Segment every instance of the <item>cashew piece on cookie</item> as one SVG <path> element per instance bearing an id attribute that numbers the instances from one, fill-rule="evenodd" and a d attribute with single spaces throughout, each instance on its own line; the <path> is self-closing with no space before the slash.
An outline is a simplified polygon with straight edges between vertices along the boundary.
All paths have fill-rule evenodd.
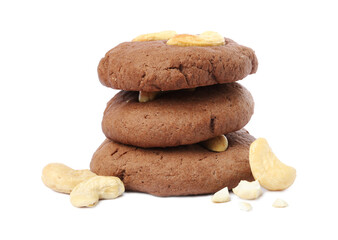
<path id="1" fill-rule="evenodd" d="M 163 40 L 167 40 L 171 38 L 177 34 L 175 31 L 164 31 L 160 32 L 144 34 L 140 35 L 132 40 L 133 41 L 150 41 Z"/>
<path id="2" fill-rule="evenodd" d="M 210 46 L 216 46 L 225 45 L 225 41 L 224 37 L 219 34 L 219 33 L 211 31 L 206 31 L 201 34 L 197 35 L 183 34 L 179 34 L 175 35 L 168 40 L 166 44 L 169 45 L 184 46 L 182 47 L 193 46 L 203 46 L 201 47 Z"/>
<path id="3" fill-rule="evenodd" d="M 201 141 L 201 145 L 205 147 L 207 149 L 211 151 L 217 152 L 221 152 L 225 151 L 228 147 L 228 141 L 225 135 L 222 135 L 215 137 L 202 142 Z"/>
<path id="4" fill-rule="evenodd" d="M 139 91 L 139 96 L 138 98 L 139 102 L 143 102 L 142 103 L 151 101 L 155 99 L 160 93 L 159 91 L 153 92 L 151 92 Z"/>

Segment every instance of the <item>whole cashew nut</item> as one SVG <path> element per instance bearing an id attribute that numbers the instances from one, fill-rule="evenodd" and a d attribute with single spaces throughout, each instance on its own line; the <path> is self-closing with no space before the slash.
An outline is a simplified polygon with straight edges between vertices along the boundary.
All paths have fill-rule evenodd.
<path id="1" fill-rule="evenodd" d="M 262 138 L 258 138 L 250 145 L 249 160 L 251 170 L 254 178 L 259 181 L 260 185 L 269 190 L 274 191 L 284 190 L 292 185 L 296 177 L 296 169 L 281 162 L 272 151 L 266 139 Z"/>
<path id="2" fill-rule="evenodd" d="M 87 180 L 98 175 L 86 169 L 84 170 L 75 170 L 63 164 L 59 163 L 51 163 L 44 167 L 42 174 L 42 180 L 45 185 L 55 191 L 63 193 L 70 193 L 76 185 L 83 181 Z"/>
<path id="3" fill-rule="evenodd" d="M 96 176 L 85 181 L 77 185 L 70 194 L 70 200 L 73 206 L 78 207 L 92 207 L 96 205 L 100 199 L 112 199 L 117 197 L 121 195 L 125 190 L 124 186 L 122 182 L 118 177 L 106 176 Z"/>

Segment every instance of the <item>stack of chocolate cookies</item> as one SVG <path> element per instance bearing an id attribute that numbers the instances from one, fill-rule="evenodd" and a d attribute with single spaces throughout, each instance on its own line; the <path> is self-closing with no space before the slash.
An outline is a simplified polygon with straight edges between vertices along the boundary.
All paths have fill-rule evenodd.
<path id="1" fill-rule="evenodd" d="M 225 187 L 233 188 L 242 180 L 254 181 L 249 164 L 249 146 L 255 139 L 243 128 L 249 121 L 254 111 L 254 101 L 249 91 L 236 82 L 251 74 L 256 72 L 258 64 L 254 51 L 225 37 L 224 43 L 216 46 L 189 46 L 169 45 L 166 40 L 157 40 L 124 42 L 109 51 L 100 62 L 98 68 L 99 79 L 103 85 L 116 89 L 123 89 L 108 102 L 103 118 L 102 129 L 107 138 L 95 152 L 90 165 L 91 171 L 99 175 L 117 176 L 124 182 L 126 190 L 148 193 L 159 196 L 170 196 L 208 194 L 213 193 Z M 213 146 L 219 144 L 221 138 L 221 149 Z"/>

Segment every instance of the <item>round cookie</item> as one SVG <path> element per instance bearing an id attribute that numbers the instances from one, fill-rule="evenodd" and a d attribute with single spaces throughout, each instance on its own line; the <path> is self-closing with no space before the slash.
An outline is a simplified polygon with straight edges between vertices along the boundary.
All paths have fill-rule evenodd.
<path id="1" fill-rule="evenodd" d="M 196 143 L 224 134 L 238 130 L 244 127 L 249 121 L 254 111 L 254 102 L 250 92 L 238 83 L 227 83 L 197 88 L 193 91 L 188 91 L 184 90 L 164 92 L 155 99 L 149 102 L 143 103 L 138 102 L 138 92 L 121 91 L 108 103 L 102 121 L 102 129 L 107 138 L 124 144 L 137 146 L 146 148 L 153 147 L 163 147 L 184 145 Z"/>
<path id="2" fill-rule="evenodd" d="M 120 44 L 106 53 L 105 57 L 102 58 L 98 66 L 98 73 L 100 81 L 105 86 L 117 89 L 121 89 L 131 91 L 164 91 L 191 88 L 216 84 L 233 82 L 242 79 L 248 75 L 256 72 L 258 65 L 257 59 L 253 50 L 247 47 L 238 44 L 231 39 L 225 38 L 225 45 L 204 47 L 194 46 L 184 47 L 171 45 L 167 45 L 165 41 L 125 42 Z"/>
<path id="3" fill-rule="evenodd" d="M 254 180 L 249 165 L 249 150 L 250 144 L 256 139 L 243 129 L 236 132 L 227 134 L 229 145 L 227 150 L 220 153 L 210 152 L 198 144 L 161 149 L 160 148 L 146 149 L 120 144 L 106 139 L 94 154 L 90 166 L 91 171 L 99 175 L 113 176 L 117 176 L 124 182 L 126 190 L 131 191 L 143 192 L 158 196 L 170 196 L 189 195 L 208 194 L 213 193 L 227 186 L 230 190 L 242 180 L 246 180 L 250 181 Z"/>

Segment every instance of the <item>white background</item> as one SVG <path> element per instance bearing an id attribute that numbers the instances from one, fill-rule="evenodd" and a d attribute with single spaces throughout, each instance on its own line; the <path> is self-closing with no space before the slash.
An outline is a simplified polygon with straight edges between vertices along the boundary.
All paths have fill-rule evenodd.
<path id="1" fill-rule="evenodd" d="M 1 171 L 0 175 L 1 193 L 0 203 L 1 239 L 104 239 L 183 239 L 288 239 L 305 238 L 337 239 L 337 160 L 337 95 L 338 67 L 337 8 L 332 1 L 178 1 L 164 1 L 1 1 L 0 6 L 0 147 Z M 267 138 L 273 150 L 281 160 L 297 169 L 297 179 L 292 187 L 282 192 L 265 192 L 259 200 L 250 201 L 253 207 L 251 213 L 239 210 L 238 204 L 241 200 L 233 195 L 230 203 L 212 204 L 210 196 L 161 198 L 139 193 L 126 193 L 118 199 L 102 201 L 93 209 L 78 209 L 71 206 L 68 195 L 56 193 L 44 186 L 40 179 L 42 167 L 51 162 L 62 162 L 76 169 L 88 168 L 93 153 L 104 139 L 100 124 L 106 103 L 117 91 L 102 86 L 98 81 L 96 68 L 99 61 L 109 49 L 140 34 L 164 30 L 175 30 L 180 33 L 200 33 L 207 30 L 213 30 L 255 50 L 259 60 L 258 74 L 249 76 L 240 82 L 250 90 L 256 102 L 255 113 L 251 121 L 246 127 L 254 136 Z M 283 209 L 276 209 L 271 206 L 276 197 L 285 199 L 290 207 Z"/>

